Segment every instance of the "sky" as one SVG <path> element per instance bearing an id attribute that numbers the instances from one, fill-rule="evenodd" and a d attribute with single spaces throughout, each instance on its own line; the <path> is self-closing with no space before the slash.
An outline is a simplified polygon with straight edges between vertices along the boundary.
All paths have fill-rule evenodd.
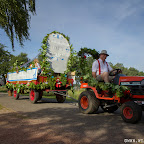
<path id="1" fill-rule="evenodd" d="M 107 50 L 109 56 L 107 59 L 108 62 L 112 62 L 114 64 L 118 63 L 122 63 L 126 67 L 134 67 L 140 71 L 144 71 L 144 0 L 36 0 L 36 15 L 31 15 L 30 33 L 30 37 L 31 41 L 25 41 L 22 49 L 15 40 L 15 50 L 13 53 L 10 41 L 3 30 L 0 29 L 0 42 L 8 47 L 5 49 L 9 51 L 13 54 L 17 55 L 23 52 L 27 53 L 29 58 L 31 59 L 38 55 L 40 49 L 42 44 L 42 41 L 45 36 L 53 31 L 58 31 L 70 37 L 70 43 L 73 44 L 74 49 L 77 51 L 84 47 L 94 49 L 99 52 L 102 50 Z"/>

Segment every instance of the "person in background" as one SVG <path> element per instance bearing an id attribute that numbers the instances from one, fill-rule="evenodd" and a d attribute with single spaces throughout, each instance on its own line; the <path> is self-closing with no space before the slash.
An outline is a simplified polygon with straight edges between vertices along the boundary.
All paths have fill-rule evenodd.
<path id="1" fill-rule="evenodd" d="M 39 63 L 38 59 L 34 59 L 34 64 L 36 68 L 37 66 L 38 70 L 38 75 L 42 74 L 41 73 L 41 67 Z"/>

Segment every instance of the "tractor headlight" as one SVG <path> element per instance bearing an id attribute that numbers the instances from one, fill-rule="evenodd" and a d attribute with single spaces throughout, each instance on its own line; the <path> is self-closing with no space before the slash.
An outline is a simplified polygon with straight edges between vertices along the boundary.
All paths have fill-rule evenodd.
<path id="1" fill-rule="evenodd" d="M 131 82 L 132 85 L 140 85 L 142 83 L 139 81 L 134 81 L 136 82 Z"/>
<path id="2" fill-rule="evenodd" d="M 139 81 L 133 81 L 129 82 L 121 82 L 121 85 L 140 85 L 142 83 Z"/>
<path id="3" fill-rule="evenodd" d="M 121 82 L 121 85 L 130 85 L 130 82 Z"/>

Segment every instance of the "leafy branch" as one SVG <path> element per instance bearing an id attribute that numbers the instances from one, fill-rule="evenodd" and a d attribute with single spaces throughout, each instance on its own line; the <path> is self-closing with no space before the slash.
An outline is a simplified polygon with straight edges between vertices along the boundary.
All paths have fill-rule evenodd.
<path id="1" fill-rule="evenodd" d="M 114 85 L 116 84 L 110 83 L 98 82 L 95 78 L 91 77 L 88 82 L 89 85 L 94 87 L 99 88 L 104 91 L 108 91 L 112 93 L 114 95 L 115 93 L 117 97 L 123 97 L 124 96 L 124 92 L 126 91 L 130 91 L 130 89 L 128 87 L 119 85 Z"/>

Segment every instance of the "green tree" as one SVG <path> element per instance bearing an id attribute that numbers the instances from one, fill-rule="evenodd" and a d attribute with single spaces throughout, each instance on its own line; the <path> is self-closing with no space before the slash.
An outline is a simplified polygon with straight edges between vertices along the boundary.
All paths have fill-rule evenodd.
<path id="1" fill-rule="evenodd" d="M 118 64 L 114 65 L 111 63 L 109 63 L 113 69 L 121 69 L 123 74 L 125 74 L 127 76 L 144 76 L 144 72 L 140 71 L 135 68 L 131 67 L 129 68 L 123 67 L 125 66 L 121 63 L 116 63 Z"/>
<path id="2" fill-rule="evenodd" d="M 4 81 L 5 82 L 6 82 L 5 78 L 5 74 L 8 73 L 9 69 L 10 69 L 11 63 L 10 63 L 12 55 L 11 56 L 10 52 L 4 50 L 5 46 L 1 44 L 0 45 L 0 75 L 3 77 Z"/>
<path id="3" fill-rule="evenodd" d="M 0 77 L 1 75 L 6 83 L 5 77 L 5 73 L 6 75 L 13 66 L 13 62 L 14 64 L 16 60 L 18 60 L 18 64 L 19 66 L 22 62 L 25 63 L 30 59 L 28 58 L 26 53 L 21 53 L 17 56 L 12 55 L 12 54 L 4 49 L 5 47 L 4 45 L 0 44 Z"/>
<path id="4" fill-rule="evenodd" d="M 130 67 L 128 71 L 129 71 L 128 75 L 131 76 L 138 76 L 139 71 L 136 69 L 132 67 Z"/>
<path id="5" fill-rule="evenodd" d="M 108 62 L 110 66 L 114 69 L 114 65 L 110 62 Z"/>
<path id="6" fill-rule="evenodd" d="M 122 63 L 116 63 L 118 64 L 114 65 L 114 68 L 124 69 L 124 67 Z"/>
<path id="7" fill-rule="evenodd" d="M 140 76 L 144 76 L 144 72 L 141 71 L 137 74 Z"/>
<path id="8" fill-rule="evenodd" d="M 14 38 L 16 38 L 18 42 L 19 42 L 21 46 L 25 45 L 23 44 L 24 40 L 29 40 L 29 36 L 30 20 L 30 12 L 33 14 L 35 14 L 35 0 L 0 0 L 0 27 L 5 31 L 7 35 L 10 39 L 12 46 L 13 51 L 14 49 Z"/>
<path id="9" fill-rule="evenodd" d="M 11 68 L 16 61 L 17 59 L 18 63 L 17 63 L 19 66 L 29 61 L 29 58 L 28 58 L 26 53 L 22 53 L 22 51 L 18 56 L 14 56 L 13 54 L 11 57 L 11 61 L 10 62 L 11 64 Z"/>

